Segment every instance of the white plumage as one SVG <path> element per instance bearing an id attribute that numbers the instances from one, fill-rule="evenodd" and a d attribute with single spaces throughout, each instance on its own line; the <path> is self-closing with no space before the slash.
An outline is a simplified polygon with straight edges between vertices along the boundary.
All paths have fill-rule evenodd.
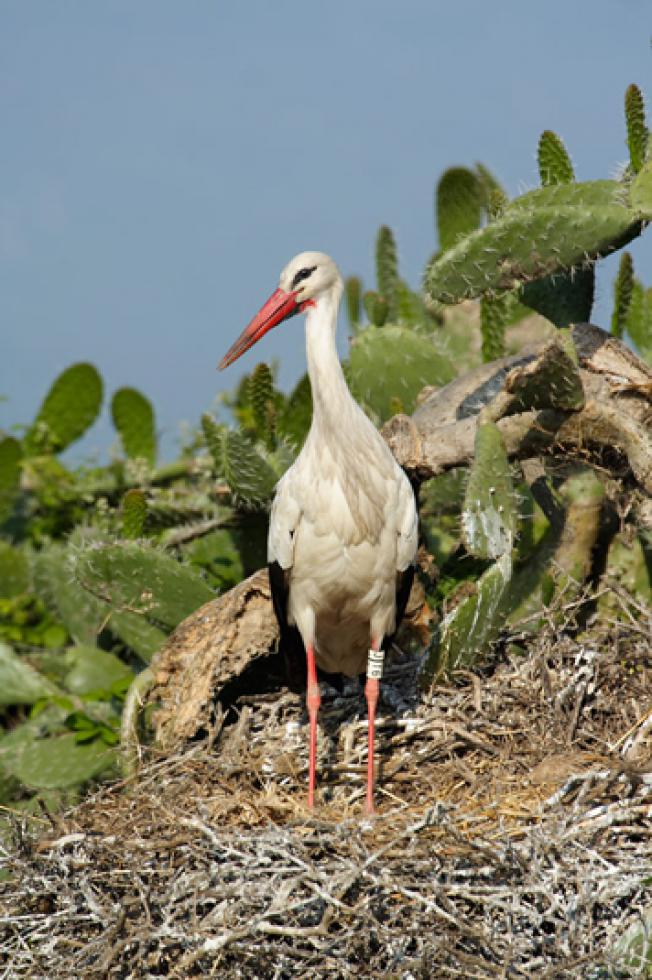
<path id="1" fill-rule="evenodd" d="M 395 625 L 397 572 L 402 572 L 413 562 L 417 546 L 417 513 L 412 488 L 378 431 L 350 395 L 337 354 L 335 336 L 342 281 L 332 260 L 320 253 L 303 253 L 291 262 L 281 276 L 281 289 L 288 289 L 297 271 L 319 264 L 329 273 L 329 285 L 311 296 L 317 302 L 306 311 L 306 343 L 308 368 L 313 396 L 313 416 L 310 432 L 298 458 L 278 484 L 271 515 L 267 556 L 289 573 L 289 622 L 296 623 L 305 645 L 314 643 L 317 664 L 325 670 L 354 676 L 364 671 L 370 643 L 394 632 Z"/>

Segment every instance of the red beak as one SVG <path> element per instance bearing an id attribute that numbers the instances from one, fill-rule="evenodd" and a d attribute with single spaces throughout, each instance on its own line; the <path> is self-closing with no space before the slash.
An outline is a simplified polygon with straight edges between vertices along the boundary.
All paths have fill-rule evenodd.
<path id="1" fill-rule="evenodd" d="M 231 364 L 258 341 L 264 334 L 277 325 L 300 311 L 300 306 L 297 302 L 295 293 L 287 292 L 278 288 L 270 297 L 251 321 L 223 358 L 219 365 L 220 371 Z"/>

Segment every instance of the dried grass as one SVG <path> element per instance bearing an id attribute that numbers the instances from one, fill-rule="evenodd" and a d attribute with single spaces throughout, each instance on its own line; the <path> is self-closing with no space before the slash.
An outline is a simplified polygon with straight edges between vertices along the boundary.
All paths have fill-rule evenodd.
<path id="1" fill-rule="evenodd" d="M 527 652 L 502 651 L 479 673 L 463 672 L 428 696 L 417 695 L 415 662 L 398 655 L 389 674 L 380 730 L 379 815 L 372 821 L 363 818 L 366 727 L 363 703 L 356 685 L 326 699 L 320 743 L 320 803 L 313 813 L 305 809 L 306 725 L 300 699 L 286 692 L 240 698 L 236 724 L 222 716 L 207 739 L 168 759 L 148 752 L 139 779 L 105 788 L 35 836 L 16 825 L 15 845 L 3 856 L 11 877 L 1 885 L 0 977 L 10 978 L 371 977 L 621 977 L 610 960 L 615 942 L 649 905 L 652 870 L 652 613 L 621 599 L 626 618 L 573 639 L 552 625 L 524 643 Z"/>

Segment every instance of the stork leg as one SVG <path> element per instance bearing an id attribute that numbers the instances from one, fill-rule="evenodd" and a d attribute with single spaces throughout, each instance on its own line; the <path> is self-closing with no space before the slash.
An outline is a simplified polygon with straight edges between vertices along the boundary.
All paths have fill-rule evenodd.
<path id="1" fill-rule="evenodd" d="M 317 675 L 314 648 L 311 644 L 306 647 L 307 667 L 307 687 L 306 702 L 309 719 L 310 732 L 309 755 L 309 778 L 308 807 L 313 808 L 316 782 L 317 719 L 321 701 L 319 685 Z"/>
<path id="2" fill-rule="evenodd" d="M 383 671 L 384 652 L 381 647 L 381 641 L 374 640 L 368 653 L 367 676 L 365 690 L 368 712 L 368 757 L 367 780 L 366 809 L 369 814 L 374 813 L 374 761 L 375 739 L 375 723 L 376 709 L 379 697 L 380 681 Z"/>

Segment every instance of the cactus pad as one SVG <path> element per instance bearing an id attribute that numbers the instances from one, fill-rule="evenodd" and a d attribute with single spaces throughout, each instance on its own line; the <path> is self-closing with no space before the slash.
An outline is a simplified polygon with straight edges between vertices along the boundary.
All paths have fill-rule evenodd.
<path id="1" fill-rule="evenodd" d="M 138 458 L 145 459 L 150 465 L 154 464 L 156 456 L 156 439 L 153 407 L 147 398 L 136 389 L 125 387 L 114 392 L 111 404 L 111 411 L 113 422 L 120 436 L 125 454 L 131 459 Z"/>
<path id="2" fill-rule="evenodd" d="M 128 610 L 169 628 L 173 628 L 200 606 L 214 597 L 213 592 L 196 572 L 160 551 L 129 542 L 122 544 L 107 544 L 91 546 L 75 557 L 73 567 L 76 580 L 94 596 L 99 598 L 118 611 Z"/>
<path id="3" fill-rule="evenodd" d="M 500 432 L 495 423 L 486 423 L 478 426 L 476 437 L 474 458 L 469 475 L 462 514 L 462 535 L 467 552 L 481 558 L 495 558 L 510 552 L 516 535 L 518 521 L 514 491 L 509 464 Z"/>
<path id="4" fill-rule="evenodd" d="M 544 187 L 556 184 L 568 184 L 574 180 L 574 171 L 569 155 L 561 139 L 553 131 L 547 130 L 541 134 L 538 146 L 538 163 L 541 182 Z"/>
<path id="5" fill-rule="evenodd" d="M 405 327 L 397 326 L 386 326 L 381 329 L 369 327 L 351 342 L 349 364 L 349 381 L 354 394 L 368 406 L 383 420 L 392 415 L 392 398 L 399 398 L 403 412 L 412 412 L 418 394 L 425 385 L 444 385 L 454 377 L 454 367 L 434 346 L 429 339 Z"/>
<path id="6" fill-rule="evenodd" d="M 377 286 L 379 294 L 385 301 L 387 305 L 387 319 L 393 320 L 396 316 L 397 308 L 398 266 L 396 244 L 391 228 L 382 225 L 378 233 L 376 243 L 376 264 Z"/>
<path id="7" fill-rule="evenodd" d="M 55 687 L 26 661 L 24 657 L 18 655 L 7 645 L 0 641 L 0 705 L 30 705 L 42 698 L 50 696 L 58 692 Z"/>
<path id="8" fill-rule="evenodd" d="M 632 297 L 634 281 L 633 262 L 630 253 L 623 252 L 614 286 L 614 307 L 611 322 L 611 331 L 614 336 L 622 339 L 626 326 L 628 313 Z"/>
<path id="9" fill-rule="evenodd" d="M 431 264 L 426 274 L 426 288 L 435 300 L 452 303 L 497 290 L 510 289 L 519 284 L 582 264 L 590 257 L 608 254 L 640 233 L 640 222 L 632 212 L 622 205 L 571 204 L 544 206 L 541 198 L 536 206 L 526 207 L 512 203 L 500 218 L 465 238 Z M 577 192 L 583 185 L 556 185 L 533 192 L 530 197 L 568 191 Z"/>
<path id="10" fill-rule="evenodd" d="M 452 167 L 445 171 L 438 183 L 436 193 L 436 219 L 440 249 L 443 253 L 454 246 L 459 240 L 478 228 L 482 218 L 483 187 L 479 178 L 473 171 L 462 167 Z"/>
<path id="11" fill-rule="evenodd" d="M 554 273 L 541 279 L 526 283 L 521 288 L 520 297 L 522 303 L 543 316 L 558 327 L 563 328 L 572 324 L 590 321 L 595 289 L 595 274 L 592 262 L 587 268 L 573 268 L 567 271 Z"/>
<path id="12" fill-rule="evenodd" d="M 136 539 L 143 536 L 145 523 L 147 516 L 147 504 L 145 495 L 140 489 L 130 489 L 124 495 L 122 501 L 122 526 L 123 536 L 128 539 Z"/>
<path id="13" fill-rule="evenodd" d="M 625 95 L 625 111 L 627 131 L 627 140 L 629 149 L 631 169 L 637 174 L 642 168 L 645 162 L 648 139 L 648 133 L 646 125 L 644 100 L 641 91 L 634 83 L 627 88 Z"/>
<path id="14" fill-rule="evenodd" d="M 59 452 L 81 437 L 97 418 L 102 404 L 103 392 L 102 380 L 96 368 L 88 363 L 77 363 L 66 369 L 56 378 L 44 400 L 33 424 L 25 437 L 25 446 L 29 452 L 48 451 Z"/>

